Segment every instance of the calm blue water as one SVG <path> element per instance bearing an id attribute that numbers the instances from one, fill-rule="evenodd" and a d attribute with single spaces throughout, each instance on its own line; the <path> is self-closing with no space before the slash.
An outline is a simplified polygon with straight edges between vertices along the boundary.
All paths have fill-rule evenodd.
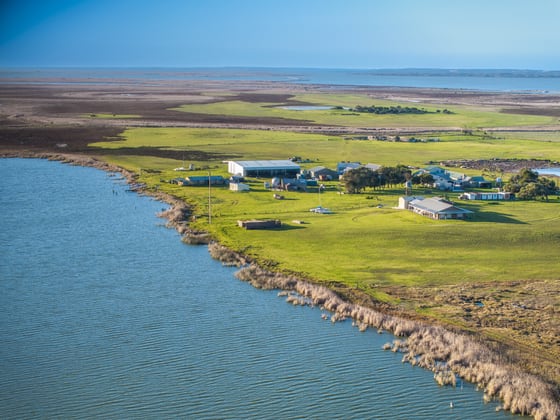
<path id="1" fill-rule="evenodd" d="M 541 175 L 551 175 L 555 176 L 560 177 L 560 168 L 543 168 L 541 169 L 536 169 L 536 173 L 537 172 Z"/>
<path id="2" fill-rule="evenodd" d="M 125 192 L 126 187 L 101 171 L 40 160 L 0 159 L 0 251 L 0 417 L 5 419 L 34 418 L 114 418 L 273 419 L 316 418 L 351 419 L 492 419 L 512 416 L 495 412 L 495 404 L 483 404 L 481 394 L 468 384 L 456 389 L 438 387 L 429 372 L 401 364 L 399 355 L 380 350 L 391 336 L 370 331 L 361 333 L 348 322 L 333 324 L 321 319 L 319 309 L 288 305 L 276 292 L 258 290 L 233 278 L 233 271 L 210 259 L 206 248 L 183 245 L 177 233 L 162 226 L 163 221 L 154 216 L 164 205 L 148 198 Z"/>
<path id="3" fill-rule="evenodd" d="M 110 83 L 109 79 L 120 79 L 119 83 L 139 81 L 174 80 L 213 80 L 264 81 L 312 84 L 400 87 L 436 88 L 493 91 L 510 91 L 548 93 L 560 93 L 560 71 L 508 70 L 461 70 L 427 69 L 320 69 L 306 68 L 302 69 L 280 68 L 92 68 L 2 68 L 0 72 L 0 81 L 7 83 L 27 83 L 25 79 L 47 78 L 56 83 L 75 83 L 72 78 L 81 78 L 80 83 Z"/>

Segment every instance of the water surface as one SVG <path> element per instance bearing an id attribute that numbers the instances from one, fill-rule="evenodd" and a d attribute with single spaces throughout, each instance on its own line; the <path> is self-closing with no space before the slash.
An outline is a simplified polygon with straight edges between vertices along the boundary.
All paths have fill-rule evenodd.
<path id="1" fill-rule="evenodd" d="M 535 169 L 536 172 L 540 175 L 552 175 L 558 177 L 560 177 L 560 167 L 557 168 L 553 167 L 551 168 L 547 168 Z"/>
<path id="2" fill-rule="evenodd" d="M 64 84 L 109 84 L 114 83 L 123 84 L 164 80 L 170 81 L 193 80 L 263 81 L 272 82 L 283 82 L 301 84 L 312 84 L 340 86 L 373 86 L 396 87 L 435 88 L 459 90 L 499 91 L 503 92 L 560 93 L 560 71 L 473 69 L 336 69 L 320 68 L 245 68 L 241 67 L 179 68 L 28 68 L 0 68 L 0 81 L 7 83 L 30 83 L 34 80 L 41 79 L 45 82 Z"/>

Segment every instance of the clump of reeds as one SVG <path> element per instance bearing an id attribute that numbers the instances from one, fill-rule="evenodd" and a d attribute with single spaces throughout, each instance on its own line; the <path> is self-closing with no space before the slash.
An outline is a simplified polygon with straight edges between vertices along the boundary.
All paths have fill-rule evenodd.
<path id="1" fill-rule="evenodd" d="M 209 244 L 211 241 L 211 237 L 207 232 L 203 232 L 188 230 L 183 233 L 181 240 L 185 243 L 191 245 L 198 245 Z"/>
<path id="2" fill-rule="evenodd" d="M 467 335 L 450 332 L 440 327 L 426 326 L 411 334 L 407 339 L 409 351 L 419 356 L 418 365 L 433 370 L 436 374 L 435 379 L 439 382 L 446 382 L 445 378 L 452 373 L 468 381 L 476 384 L 485 391 L 485 400 L 493 398 L 503 400 L 503 409 L 516 414 L 530 415 L 540 419 L 560 419 L 560 405 L 558 401 L 558 396 L 553 387 L 542 380 L 504 361 L 501 357 Z M 450 374 L 439 374 L 442 365 Z"/>
<path id="3" fill-rule="evenodd" d="M 455 387 L 456 385 L 456 375 L 450 370 L 441 370 L 434 373 L 434 377 L 435 381 L 441 386 L 444 386 L 449 385 Z"/>
<path id="4" fill-rule="evenodd" d="M 291 277 L 268 271 L 261 268 L 254 264 L 250 264 L 243 267 L 234 274 L 240 280 L 248 282 L 256 288 L 272 290 L 271 289 L 293 290 L 297 281 L 296 277 Z"/>
<path id="5" fill-rule="evenodd" d="M 219 261 L 224 265 L 229 266 L 241 267 L 248 264 L 248 259 L 242 255 L 238 253 L 233 251 L 226 247 L 216 242 L 209 242 L 208 249 L 211 257 Z"/>
<path id="6" fill-rule="evenodd" d="M 172 227 L 177 228 L 185 225 L 187 221 L 190 216 L 190 208 L 183 203 L 176 202 L 172 202 L 170 207 L 162 212 L 158 213 L 158 217 L 167 219 L 167 223 L 168 227 Z M 182 234 L 184 232 L 178 231 Z"/>

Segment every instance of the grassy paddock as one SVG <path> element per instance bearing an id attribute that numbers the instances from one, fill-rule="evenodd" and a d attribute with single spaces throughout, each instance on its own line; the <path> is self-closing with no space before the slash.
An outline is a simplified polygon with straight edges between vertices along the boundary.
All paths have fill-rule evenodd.
<path id="1" fill-rule="evenodd" d="M 441 135 L 441 142 L 419 143 L 411 143 L 347 140 L 334 136 L 275 131 L 224 129 L 159 128 L 129 128 L 123 134 L 123 141 L 93 143 L 95 147 L 115 149 L 123 147 L 152 147 L 176 150 L 183 153 L 188 159 L 189 151 L 200 151 L 217 154 L 222 157 L 213 161 L 202 161 L 186 162 L 200 165 L 221 164 L 224 155 L 234 159 L 284 159 L 296 155 L 312 160 L 303 167 L 321 165 L 333 167 L 337 162 L 345 160 L 368 162 L 392 166 L 399 163 L 420 166 L 424 166 L 430 161 L 461 159 L 519 158 L 560 160 L 560 149 L 557 143 L 528 139 L 488 139 L 483 136 L 449 135 Z M 155 166 L 159 169 L 164 169 L 166 161 L 155 157 L 152 164 L 148 158 L 142 158 L 142 165 L 147 168 Z M 169 161 L 168 168 L 180 167 L 182 162 L 178 160 L 174 162 Z M 132 158 L 127 158 L 127 164 L 134 164 Z"/>
<path id="2" fill-rule="evenodd" d="M 206 217 L 200 217 L 195 223 L 196 228 L 209 230 L 225 244 L 237 250 L 244 250 L 262 261 L 274 261 L 281 269 L 298 271 L 318 280 L 337 280 L 368 289 L 381 285 L 402 284 L 410 285 L 455 283 L 474 278 L 484 281 L 505 281 L 515 277 L 527 279 L 554 278 L 560 270 L 556 257 L 560 227 L 558 200 L 552 198 L 551 203 L 527 202 L 499 203 L 461 203 L 477 213 L 473 221 L 434 221 L 406 212 L 393 210 L 401 190 L 375 192 L 359 195 L 339 195 L 337 183 L 329 183 L 326 193 L 285 193 L 286 201 L 273 200 L 271 191 L 263 190 L 263 180 L 252 180 L 250 193 L 237 193 L 221 188 L 213 188 L 213 225 L 208 227 Z M 312 158 L 313 162 L 305 165 L 309 167 L 319 164 L 332 166 L 339 160 L 356 160 L 391 165 L 399 163 L 421 166 L 431 160 L 466 158 L 516 157 L 560 159 L 560 151 L 555 143 L 526 140 L 472 140 L 468 136 L 450 141 L 421 144 L 350 141 L 330 136 L 265 131 L 165 128 L 137 128 L 126 130 L 123 142 L 97 143 L 98 147 L 135 147 L 148 146 L 188 151 L 197 150 L 235 156 L 245 159 L 275 159 L 296 155 Z M 202 216 L 206 211 L 208 193 L 205 188 L 173 186 L 167 183 L 169 179 L 186 174 L 171 170 L 181 165 L 182 161 L 151 157 L 119 156 L 110 158 L 111 162 L 138 172 L 142 169 L 157 169 L 160 173 L 143 173 L 140 179 L 195 204 Z M 244 231 L 236 227 L 236 220 L 246 218 L 280 218 L 286 227 L 277 232 Z M 214 174 L 227 176 L 226 165 L 220 161 L 208 162 L 195 162 L 195 166 L 208 165 Z M 308 210 L 319 204 L 331 208 L 335 215 L 312 215 Z M 302 219 L 308 224 L 294 226 L 292 220 Z M 193 174 L 207 174 L 199 171 Z"/>
<path id="3" fill-rule="evenodd" d="M 185 105 L 172 109 L 177 111 L 207 114 L 244 116 L 249 117 L 272 117 L 311 121 L 320 124 L 336 125 L 352 127 L 385 127 L 390 128 L 403 127 L 448 127 L 471 128 L 510 127 L 536 125 L 545 125 L 557 123 L 557 119 L 552 117 L 540 116 L 507 114 L 498 112 L 494 109 L 467 106 L 431 104 L 413 104 L 434 113 L 414 115 L 410 114 L 400 115 L 377 115 L 366 113 L 357 113 L 346 110 L 292 110 L 282 108 L 282 103 L 256 103 L 235 100 L 229 101 L 205 104 L 193 104 Z M 398 102 L 374 99 L 364 95 L 324 95 L 297 95 L 292 99 L 312 104 L 351 107 L 358 105 L 368 106 L 373 104 L 381 106 L 411 106 L 411 102 Z M 436 109 L 442 110 L 448 108 L 453 114 L 436 113 Z"/>
<path id="4" fill-rule="evenodd" d="M 164 168 L 165 160 L 160 159 L 155 166 L 162 169 L 161 173 L 143 173 L 141 180 L 188 201 L 196 206 L 198 217 L 193 226 L 198 229 L 208 230 L 225 245 L 247 253 L 262 262 L 273 261 L 279 269 L 297 271 L 317 280 L 336 280 L 367 289 L 379 286 L 452 284 L 474 279 L 481 281 L 509 281 L 513 278 L 534 279 L 555 279 L 560 271 L 557 255 L 560 238 L 560 200 L 553 197 L 549 203 L 537 202 L 461 202 L 457 204 L 476 212 L 471 221 L 434 221 L 405 211 L 393 209 L 402 190 L 383 190 L 354 195 L 339 194 L 338 182 L 327 183 L 327 191 L 320 194 L 313 188 L 308 193 L 284 192 L 285 200 L 274 200 L 272 191 L 263 189 L 264 178 L 250 180 L 251 191 L 247 193 L 230 192 L 226 187 L 212 187 L 212 225 L 208 225 L 207 211 L 208 191 L 205 187 L 180 187 L 166 183 L 178 173 Z M 238 219 L 275 218 L 283 221 L 284 227 L 277 231 L 246 231 L 235 226 Z M 309 209 L 320 204 L 331 209 L 336 214 L 322 215 L 310 213 Z M 225 165 L 216 163 L 212 173 L 226 175 Z M 295 224 L 292 220 L 304 220 L 304 225 Z M 112 163 L 131 164 L 117 159 Z M 426 194 L 422 189 L 413 194 Z M 194 171 L 199 175 L 207 172 Z"/>

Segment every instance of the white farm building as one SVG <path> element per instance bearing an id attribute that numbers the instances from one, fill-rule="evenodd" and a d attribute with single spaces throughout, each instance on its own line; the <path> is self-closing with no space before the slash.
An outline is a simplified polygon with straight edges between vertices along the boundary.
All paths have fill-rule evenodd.
<path id="1" fill-rule="evenodd" d="M 278 176 L 295 178 L 300 172 L 300 166 L 290 160 L 261 160 L 257 161 L 228 161 L 228 172 L 231 174 L 246 177 L 276 177 Z"/>

